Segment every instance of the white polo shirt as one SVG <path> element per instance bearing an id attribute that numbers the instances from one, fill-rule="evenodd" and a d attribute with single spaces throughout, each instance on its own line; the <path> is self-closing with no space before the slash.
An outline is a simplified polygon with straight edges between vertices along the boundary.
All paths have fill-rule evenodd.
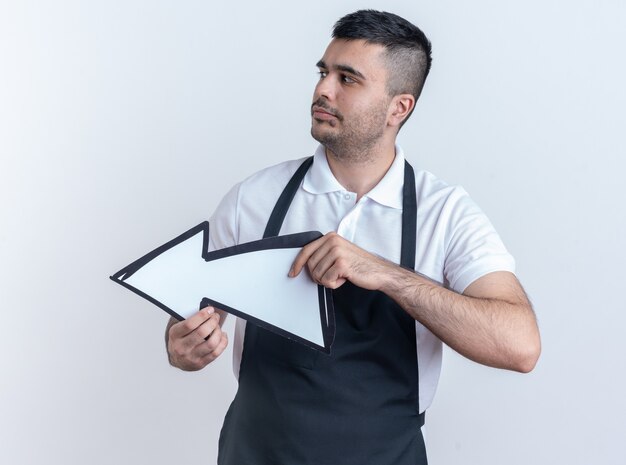
<path id="1" fill-rule="evenodd" d="M 447 185 L 428 172 L 415 169 L 417 205 L 416 271 L 459 293 L 478 278 L 494 271 L 514 271 L 515 263 L 488 219 L 461 187 Z M 357 202 L 355 193 L 349 192 L 335 179 L 329 167 L 323 147 L 319 146 L 315 153 L 314 160 L 293 200 L 282 227 L 281 235 L 313 230 L 325 233 L 333 231 L 362 248 L 396 263 L 400 262 L 404 164 L 405 158 L 401 148 L 396 145 L 396 156 L 388 171 L 380 182 Z M 304 159 L 284 162 L 258 172 L 232 188 L 219 205 L 210 220 L 210 251 L 260 239 L 279 195 Z M 429 407 L 432 402 L 440 374 L 442 349 L 442 342 L 422 325 L 416 321 L 416 332 L 419 378 L 419 404 L 422 411 Z M 233 369 L 238 378 L 246 321 L 237 318 L 233 345 Z"/>

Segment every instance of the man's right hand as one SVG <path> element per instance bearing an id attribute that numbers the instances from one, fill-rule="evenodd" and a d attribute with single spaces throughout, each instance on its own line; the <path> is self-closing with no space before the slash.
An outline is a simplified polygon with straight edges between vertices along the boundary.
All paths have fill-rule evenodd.
<path id="1" fill-rule="evenodd" d="M 226 333 L 222 331 L 220 322 L 221 316 L 215 308 L 209 306 L 204 308 L 186 320 L 180 321 L 171 319 L 166 329 L 166 344 L 170 364 L 186 371 L 196 371 L 203 368 L 217 358 L 227 348 L 228 340 Z"/>

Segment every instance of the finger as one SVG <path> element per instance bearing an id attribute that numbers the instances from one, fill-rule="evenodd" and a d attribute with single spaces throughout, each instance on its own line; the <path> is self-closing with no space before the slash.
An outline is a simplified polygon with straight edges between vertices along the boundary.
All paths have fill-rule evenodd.
<path id="1" fill-rule="evenodd" d="M 334 232 L 329 232 L 321 238 L 305 246 L 293 264 L 297 263 L 298 267 L 292 267 L 293 273 L 290 273 L 291 276 L 295 276 L 300 273 L 301 270 L 306 264 L 310 270 L 314 269 L 319 261 L 332 250 L 346 242 L 341 236 Z"/>
<path id="2" fill-rule="evenodd" d="M 220 327 L 218 323 L 219 318 L 217 314 L 213 316 L 191 334 L 184 337 L 176 342 L 173 348 L 176 358 L 184 360 L 188 362 L 198 369 L 204 366 L 201 362 L 203 357 L 212 351 L 218 345 L 222 335 Z M 201 335 L 207 333 L 206 341 Z"/>
<path id="3" fill-rule="evenodd" d="M 307 263 L 311 275 L 315 280 L 319 282 L 331 267 L 337 267 L 336 271 L 338 276 L 348 278 L 349 267 L 348 258 L 352 256 L 350 252 L 350 247 L 351 243 L 347 241 L 335 233 L 329 233 L 329 238 L 310 258 Z"/>
<path id="4" fill-rule="evenodd" d="M 181 338 L 191 333 L 208 319 L 216 310 L 212 307 L 205 307 L 188 318 L 173 325 L 170 329 L 170 338 Z"/>
<path id="5" fill-rule="evenodd" d="M 329 256 L 333 251 L 333 246 L 330 241 L 326 241 L 326 242 L 316 249 L 314 253 L 310 255 L 310 256 L 305 265 L 311 273 L 314 270 L 323 262 L 327 263 L 330 259 L 331 263 L 332 263 L 333 258 Z"/>
<path id="6" fill-rule="evenodd" d="M 222 354 L 226 348 L 228 344 L 228 337 L 226 333 L 222 331 L 221 336 L 222 336 L 220 341 L 214 350 L 203 357 L 202 360 L 203 363 L 210 363 Z"/>
<path id="7" fill-rule="evenodd" d="M 310 243 L 303 247 L 296 257 L 288 274 L 289 277 L 294 277 L 298 275 L 313 253 L 324 243 L 326 236 L 324 236 Z"/>
<path id="8" fill-rule="evenodd" d="M 322 285 L 328 288 L 332 289 L 336 289 L 345 283 L 347 279 L 343 277 L 344 273 L 341 269 L 341 267 L 336 264 L 327 270 L 319 280 Z"/>
<path id="9" fill-rule="evenodd" d="M 307 266 L 312 277 L 317 281 L 321 280 L 324 275 L 331 267 L 335 266 L 342 256 L 340 247 L 330 241 L 326 241 L 328 242 L 318 249 L 310 258 L 306 265 Z"/>
<path id="10" fill-rule="evenodd" d="M 194 350 L 194 356 L 201 358 L 214 351 L 219 345 L 224 333 L 218 326 L 211 334 L 207 339 L 197 346 Z"/>
<path id="11" fill-rule="evenodd" d="M 214 314 L 194 331 L 194 341 L 196 344 L 200 344 L 207 340 L 210 336 L 219 326 L 220 316 L 218 313 L 214 313 Z"/>

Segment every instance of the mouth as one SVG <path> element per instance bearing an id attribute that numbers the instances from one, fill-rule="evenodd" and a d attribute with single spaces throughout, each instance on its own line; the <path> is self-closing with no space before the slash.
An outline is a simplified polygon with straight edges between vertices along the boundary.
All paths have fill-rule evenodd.
<path id="1" fill-rule="evenodd" d="M 311 113 L 312 117 L 318 120 L 330 120 L 339 118 L 335 115 L 335 114 L 330 111 L 319 106 L 314 105 L 313 107 L 312 105 Z"/>

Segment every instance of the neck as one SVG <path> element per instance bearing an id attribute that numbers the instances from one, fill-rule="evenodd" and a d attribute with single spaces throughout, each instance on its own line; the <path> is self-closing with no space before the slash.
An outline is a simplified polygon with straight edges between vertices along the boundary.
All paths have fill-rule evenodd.
<path id="1" fill-rule="evenodd" d="M 340 184 L 347 190 L 357 194 L 357 200 L 374 188 L 385 175 L 393 162 L 395 155 L 395 145 L 392 143 L 384 146 L 374 147 L 365 154 L 360 154 L 353 156 L 337 155 L 326 147 L 326 156 L 331 171 Z"/>

